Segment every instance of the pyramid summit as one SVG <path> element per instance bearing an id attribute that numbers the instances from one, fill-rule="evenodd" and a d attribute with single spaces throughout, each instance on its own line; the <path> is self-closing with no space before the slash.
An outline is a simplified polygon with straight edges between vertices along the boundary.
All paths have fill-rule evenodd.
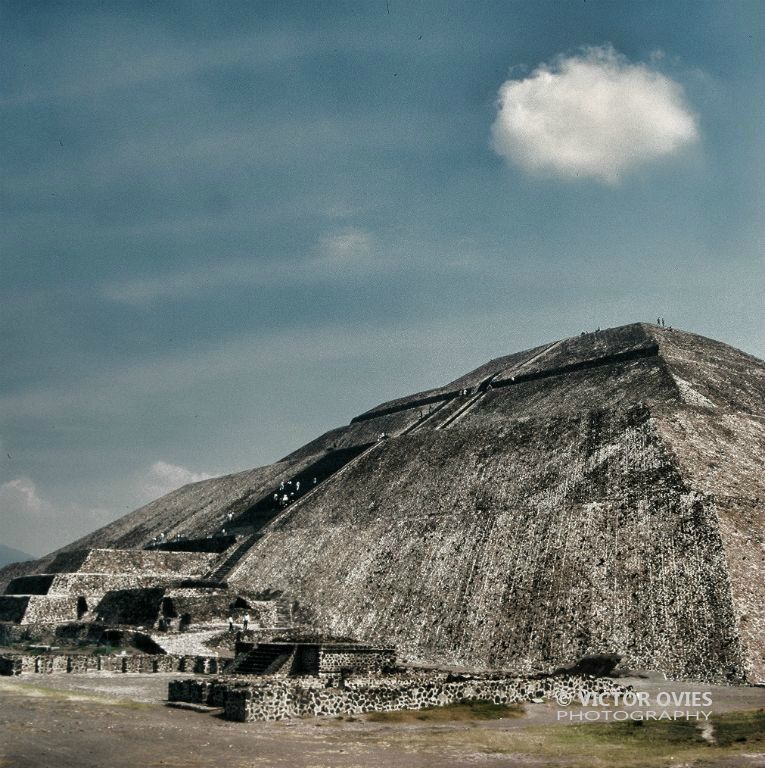
<path id="1" fill-rule="evenodd" d="M 628 666 L 659 670 L 674 678 L 761 682 L 765 676 L 765 363 L 725 344 L 690 333 L 639 323 L 564 339 L 493 360 L 443 386 L 379 404 L 270 465 L 185 486 L 68 545 L 54 554 L 7 574 L 0 617 L 9 627 L 99 623 L 159 625 L 182 606 L 188 623 L 224 617 L 236 598 L 275 623 L 397 648 L 400 655 L 412 660 L 481 669 L 508 669 L 523 673 L 552 670 L 591 655 L 619 655 Z M 139 601 L 141 616 L 125 609 Z"/>

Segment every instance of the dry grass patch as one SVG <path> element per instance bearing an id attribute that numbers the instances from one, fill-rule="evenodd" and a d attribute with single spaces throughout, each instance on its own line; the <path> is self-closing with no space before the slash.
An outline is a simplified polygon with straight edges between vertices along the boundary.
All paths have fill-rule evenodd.
<path id="1" fill-rule="evenodd" d="M 151 708 L 151 704 L 132 700 L 127 698 L 108 697 L 93 693 L 56 689 L 35 684 L 23 683 L 15 683 L 8 681 L 0 681 L 0 692 L 14 694 L 32 698 L 43 698 L 51 700 L 74 702 L 84 702 L 112 706 L 117 706 L 132 709 L 144 709 Z"/>
<path id="2" fill-rule="evenodd" d="M 418 730 L 405 733 L 386 733 L 386 739 L 410 751 L 438 754 L 447 752 L 454 755 L 502 755 L 545 760 L 544 765 L 571 768 L 665 768 L 669 765 L 699 766 L 717 764 L 720 759 L 732 760 L 731 764 L 750 765 L 745 753 L 762 753 L 765 749 L 765 712 L 758 710 L 725 713 L 711 717 L 717 744 L 710 744 L 704 740 L 696 720 L 660 721 L 541 726 L 509 730 L 479 727 L 445 730 Z"/>
<path id="3" fill-rule="evenodd" d="M 378 712 L 367 715 L 367 719 L 374 722 L 397 723 L 438 722 L 445 722 L 475 720 L 492 720 L 521 717 L 524 713 L 524 707 L 520 704 L 495 704 L 489 701 L 463 701 L 439 707 L 431 707 L 418 710 L 402 710 L 390 712 Z"/>
<path id="4" fill-rule="evenodd" d="M 738 745 L 759 751 L 765 751 L 765 709 L 759 709 L 755 711 L 740 711 L 711 717 L 714 728 L 713 736 L 718 746 L 723 747 Z"/>

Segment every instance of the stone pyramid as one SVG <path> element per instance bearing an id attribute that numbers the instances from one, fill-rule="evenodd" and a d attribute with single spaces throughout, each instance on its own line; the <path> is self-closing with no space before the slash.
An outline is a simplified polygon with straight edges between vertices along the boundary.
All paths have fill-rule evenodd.
<path id="1" fill-rule="evenodd" d="M 639 323 L 568 338 L 494 360 L 444 386 L 380 404 L 271 465 L 186 486 L 82 538 L 53 555 L 90 550 L 133 550 L 187 553 L 195 579 L 174 585 L 211 590 L 221 587 L 258 597 L 277 595 L 299 623 L 333 635 L 398 646 L 400 655 L 416 660 L 478 668 L 548 671 L 592 654 L 619 654 L 628 666 L 655 669 L 677 678 L 759 682 L 765 673 L 765 363 L 724 344 L 689 333 Z M 30 575 L 11 582 L 6 591 L 23 596 L 24 580 L 47 573 L 54 555 L 25 568 Z"/>

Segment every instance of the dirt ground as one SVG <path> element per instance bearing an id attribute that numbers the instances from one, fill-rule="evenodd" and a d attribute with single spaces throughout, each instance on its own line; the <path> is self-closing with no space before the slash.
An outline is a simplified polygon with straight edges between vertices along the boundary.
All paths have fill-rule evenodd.
<path id="1" fill-rule="evenodd" d="M 632 723 L 586 724 L 568 716 L 585 710 L 580 706 L 562 708 L 556 703 L 526 705 L 522 717 L 490 721 L 420 721 L 415 714 L 405 722 L 376 722 L 366 717 L 339 719 L 312 718 L 271 723 L 232 723 L 212 714 L 168 707 L 164 704 L 168 680 L 179 675 L 94 675 L 0 677 L 0 767 L 5 768 L 205 768 L 218 765 L 230 768 L 444 768 L 526 766 L 696 766 L 765 767 L 765 732 L 749 730 L 727 747 L 706 743 L 700 736 L 704 724 L 682 723 L 684 729 L 631 728 Z M 716 716 L 742 711 L 755 713 L 765 707 L 765 688 L 732 688 L 640 680 L 630 682 L 653 697 L 660 691 L 707 691 L 712 697 L 711 709 Z"/>

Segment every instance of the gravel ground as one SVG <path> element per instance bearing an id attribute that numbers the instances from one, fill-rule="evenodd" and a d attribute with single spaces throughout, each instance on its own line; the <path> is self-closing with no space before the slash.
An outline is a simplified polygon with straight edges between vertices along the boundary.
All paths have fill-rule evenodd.
<path id="1" fill-rule="evenodd" d="M 513 766 L 583 765 L 562 754 L 552 761 L 533 751 L 506 754 L 509 738 L 564 728 L 557 722 L 559 707 L 553 703 L 528 706 L 524 718 L 493 721 L 413 724 L 374 723 L 364 718 L 340 720 L 315 718 L 271 723 L 232 723 L 212 714 L 171 708 L 164 705 L 168 681 L 178 674 L 116 675 L 87 675 L 27 676 L 0 679 L 0 767 L 5 768 L 152 768 L 162 766 L 192 768 L 273 766 L 279 768 L 462 768 L 473 765 L 498 767 Z M 628 681 L 653 696 L 660 691 L 710 691 L 715 712 L 765 707 L 765 689 L 678 684 L 656 679 Z M 702 765 L 765 766 L 765 755 L 736 753 Z"/>

